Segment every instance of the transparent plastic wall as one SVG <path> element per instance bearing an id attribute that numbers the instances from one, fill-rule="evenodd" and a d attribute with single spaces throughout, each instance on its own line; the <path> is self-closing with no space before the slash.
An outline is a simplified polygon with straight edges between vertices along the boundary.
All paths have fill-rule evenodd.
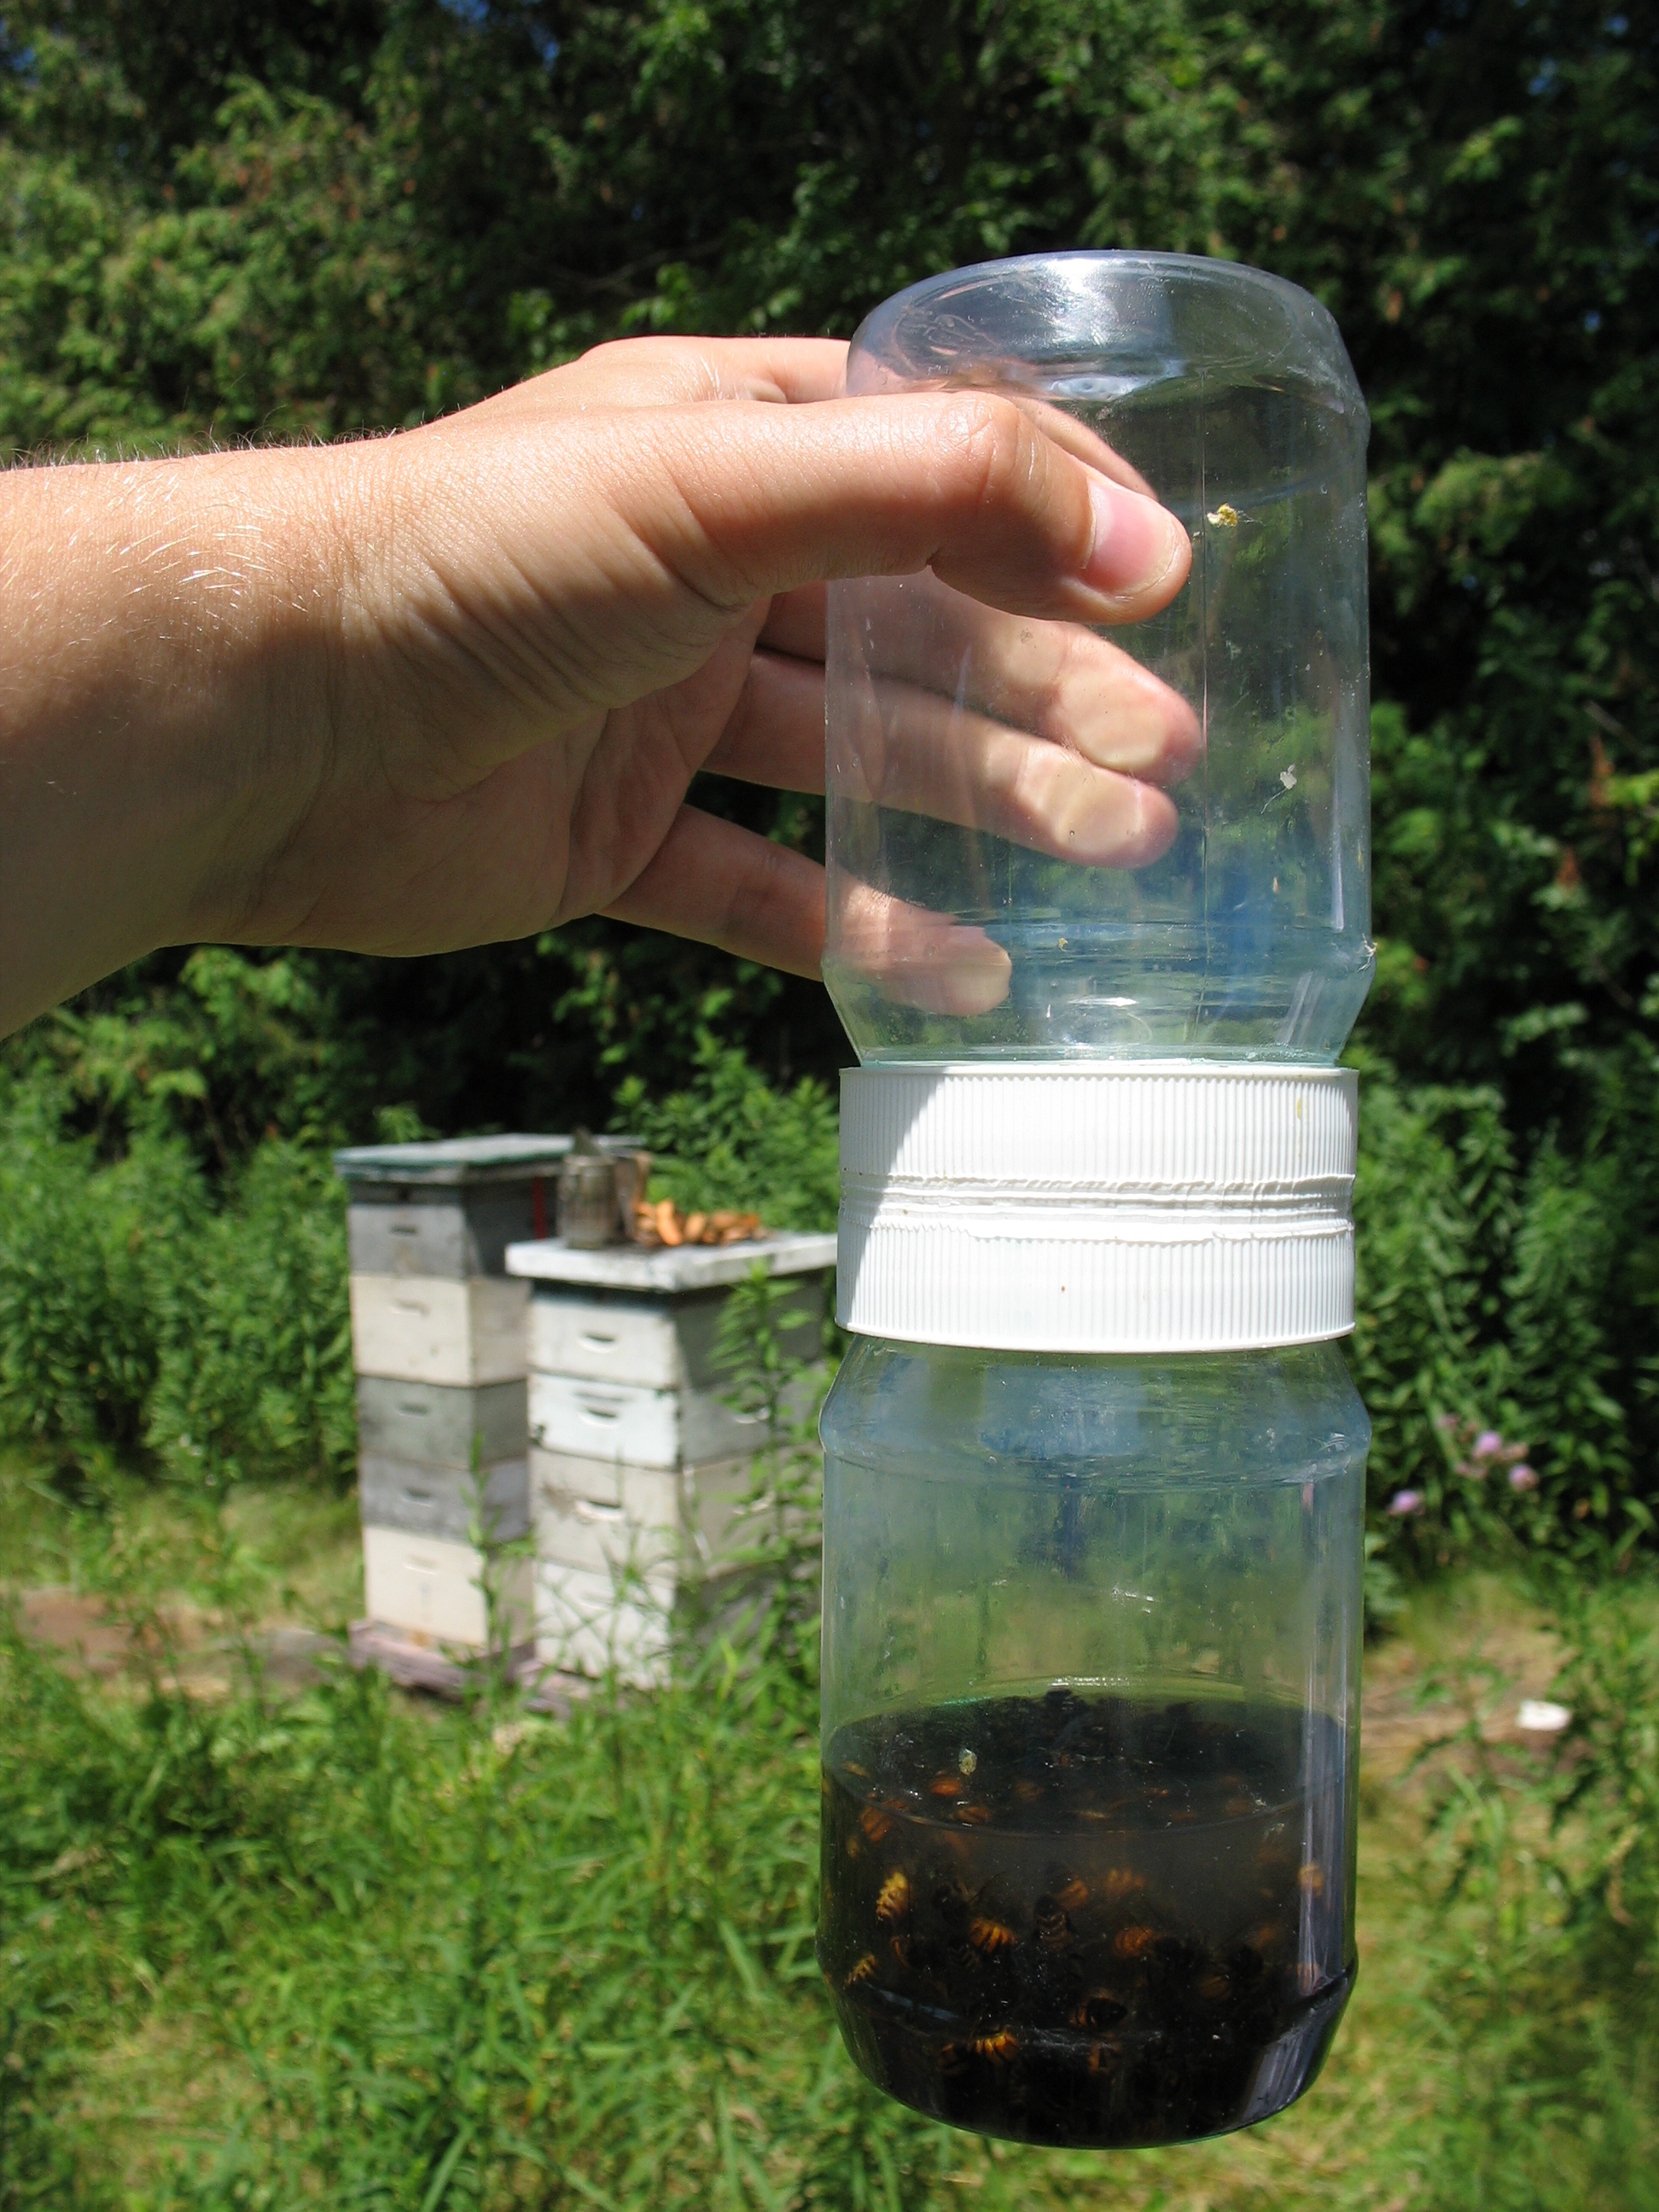
<path id="1" fill-rule="evenodd" d="M 1167 611 L 1139 625 L 1098 630 L 998 614 L 922 575 L 832 586 L 828 646 L 828 987 L 863 1060 L 1068 1057 L 1334 1059 L 1363 1002 L 1370 979 L 1364 406 L 1334 321 L 1298 287 L 1242 266 L 1183 256 L 1071 253 L 984 264 L 913 287 L 874 312 L 854 338 L 847 374 L 851 392 L 972 386 L 1073 418 L 1055 427 L 1086 456 L 1098 438 L 1180 519 L 1194 542 L 1191 578 Z M 1030 800 L 1058 771 L 1067 778 L 1063 800 Z M 1125 846 L 1126 809 L 1142 826 Z"/>
<path id="2" fill-rule="evenodd" d="M 826 1407 L 821 1960 L 848 2045 L 870 2078 L 919 2110 L 983 2133 L 1098 2148 L 1188 2140 L 1260 2120 L 1303 2093 L 1321 2065 L 1352 1984 L 1364 1470 L 1370 1425 L 1334 1344 L 1176 1358 L 1022 1354 L 856 1339 Z"/>

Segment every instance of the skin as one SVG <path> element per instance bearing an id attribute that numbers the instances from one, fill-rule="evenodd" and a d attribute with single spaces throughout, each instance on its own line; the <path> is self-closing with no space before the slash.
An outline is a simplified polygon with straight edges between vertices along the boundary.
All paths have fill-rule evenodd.
<path id="1" fill-rule="evenodd" d="M 800 974 L 817 973 L 825 936 L 823 872 L 805 859 L 684 803 L 700 769 L 799 791 L 823 790 L 825 580 L 906 575 L 924 615 L 878 675 L 879 725 L 861 767 L 883 803 L 970 822 L 1090 866 L 1142 866 L 1174 836 L 1170 786 L 1192 765 L 1200 738 L 1189 708 L 1090 628 L 1144 618 L 1180 591 L 1191 558 L 1186 536 L 1117 457 L 1067 418 L 988 391 L 841 398 L 845 348 L 830 342 L 661 339 L 611 344 L 457 416 L 384 441 L 155 461 L 11 470 L 0 477 L 0 1034 L 157 945 L 201 941 L 325 945 L 404 956 L 521 936 L 592 911 L 687 935 Z M 847 930 L 878 969 L 937 975 L 926 1003 L 992 1004 L 1002 988 L 951 922 L 868 894 Z"/>

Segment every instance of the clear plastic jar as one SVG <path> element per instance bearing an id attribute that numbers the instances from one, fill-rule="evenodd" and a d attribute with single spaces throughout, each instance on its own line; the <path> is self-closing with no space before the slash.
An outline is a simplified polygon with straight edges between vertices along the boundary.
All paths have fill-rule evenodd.
<path id="1" fill-rule="evenodd" d="M 921 2112 L 983 2133 L 1047 2143 L 1109 2147 L 1188 2140 L 1257 2121 L 1299 2096 L 1320 2066 L 1351 1985 L 1363 1471 L 1370 1425 L 1334 1345 L 1176 1358 L 1066 1357 L 910 1346 L 857 1339 L 826 1405 L 823 1885 L 819 1954 L 849 2047 L 873 2081 Z"/>
<path id="2" fill-rule="evenodd" d="M 1163 616 L 1108 633 L 997 616 L 925 576 L 837 584 L 830 592 L 827 983 L 861 1060 L 1133 1056 L 1334 1060 L 1363 1002 L 1370 978 L 1364 407 L 1338 330 L 1326 309 L 1293 284 L 1239 265 L 1185 256 L 1080 252 L 987 264 L 919 283 L 873 312 L 852 343 L 849 392 L 974 386 L 1060 412 L 1114 450 L 1187 527 L 1194 545 L 1190 581 Z M 1159 833 L 1125 865 L 1101 865 L 1074 811 L 1059 836 L 1023 823 L 1013 747 L 1024 738 L 1059 744 L 1109 770 L 1115 741 L 1159 696 L 1115 654 L 1127 654 L 1178 698 L 1186 733 L 1151 775 L 1169 787 Z"/>

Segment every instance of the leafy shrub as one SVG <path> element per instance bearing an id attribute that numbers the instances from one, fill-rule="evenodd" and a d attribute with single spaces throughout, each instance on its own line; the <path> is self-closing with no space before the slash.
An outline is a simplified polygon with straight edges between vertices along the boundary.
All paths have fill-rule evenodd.
<path id="1" fill-rule="evenodd" d="M 137 1443 L 163 1348 L 160 1310 L 166 1279 L 193 1243 L 203 1213 L 203 1195 L 193 1166 L 182 1149 L 162 1139 L 146 1140 L 117 1166 L 100 1165 L 89 1141 L 64 1139 L 59 1124 L 60 1101 L 47 1085 L 35 1084 L 15 1095 L 0 1147 L 0 1431 L 32 1438 L 64 1458 Z"/>
<path id="2" fill-rule="evenodd" d="M 327 1156 L 273 1139 L 259 1147 L 231 1186 L 225 1206 L 206 1221 L 189 1263 L 168 1280 L 162 1349 L 147 1421 L 146 1440 L 175 1471 L 199 1471 L 216 1480 L 308 1470 L 345 1478 L 353 1468 L 356 1439 L 343 1184 L 331 1174 Z"/>
<path id="3" fill-rule="evenodd" d="M 1637 1474 L 1651 1443 L 1647 1254 L 1654 1230 L 1650 1176 L 1637 1164 L 1642 1124 L 1623 1100 L 1604 1113 L 1576 1160 L 1547 1137 L 1522 1170 L 1495 1088 L 1401 1087 L 1384 1063 L 1364 1060 L 1357 1188 L 1358 1322 L 1348 1354 L 1375 1427 L 1370 1477 L 1375 1524 L 1402 1553 L 1431 1562 L 1494 1541 L 1624 1547 L 1653 1523 Z M 1493 1448 L 1475 1452 L 1473 1439 L 1490 1433 Z"/>
<path id="4" fill-rule="evenodd" d="M 92 1140 L 66 1133 L 70 1101 L 40 1079 L 13 1087 L 0 1134 L 0 1431 L 35 1442 L 63 1462 L 86 1464 L 101 1451 L 149 1449 L 173 1472 L 219 1483 L 245 1474 L 343 1473 L 355 1444 L 342 1192 L 323 1153 L 274 1139 L 259 1146 L 216 1199 L 183 1141 L 165 1133 L 143 1133 L 121 1158 L 101 1161 Z"/>

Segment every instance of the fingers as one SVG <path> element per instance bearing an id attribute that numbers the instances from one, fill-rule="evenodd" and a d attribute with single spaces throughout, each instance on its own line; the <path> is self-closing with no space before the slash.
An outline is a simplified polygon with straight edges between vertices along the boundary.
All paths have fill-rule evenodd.
<path id="1" fill-rule="evenodd" d="M 819 580 L 775 597 L 770 603 L 758 641 L 774 651 L 822 663 L 824 659 L 827 587 Z"/>
<path id="2" fill-rule="evenodd" d="M 822 664 L 757 649 L 751 657 L 746 682 L 731 717 L 702 765 L 707 771 L 787 791 L 823 793 L 825 782 L 824 676 Z"/>
<path id="3" fill-rule="evenodd" d="M 834 398 L 842 391 L 847 349 L 845 341 L 823 339 L 673 337 L 617 340 L 592 349 L 574 362 L 526 380 L 467 411 L 472 416 L 495 420 L 583 408 L 635 408 L 722 400 L 797 404 Z"/>
<path id="4" fill-rule="evenodd" d="M 925 1011 L 965 1017 L 989 1012 L 1006 997 L 1012 975 L 1011 957 L 981 928 L 961 924 L 856 882 L 839 902 L 837 939 L 826 957 L 826 972 L 876 985 L 887 1000 Z"/>
<path id="5" fill-rule="evenodd" d="M 691 806 L 682 806 L 651 860 L 623 895 L 603 909 L 610 917 L 708 943 L 735 956 L 806 976 L 819 975 L 824 939 L 824 871 L 799 854 Z"/>
<path id="6" fill-rule="evenodd" d="M 1011 390 L 1006 395 L 1029 415 L 1045 435 L 1087 465 L 1133 491 L 1150 499 L 1158 496 L 1152 486 L 1130 463 L 1084 422 L 1053 404 Z"/>
<path id="7" fill-rule="evenodd" d="M 879 683 L 870 688 L 837 788 L 848 798 L 956 823 L 1085 866 L 1140 868 L 1159 859 L 1175 840 L 1179 821 L 1174 800 L 1149 783 L 1097 766 L 1063 745 L 1025 734 L 913 686 Z"/>
<path id="8" fill-rule="evenodd" d="M 845 619 L 863 628 L 863 641 L 878 640 L 879 675 L 905 679 L 1078 750 L 1097 764 L 1175 784 L 1190 772 L 1202 748 L 1199 717 L 1180 695 L 1119 647 L 1078 624 L 1044 622 L 1000 614 L 924 576 L 855 586 L 842 604 Z M 871 648 L 862 641 L 853 648 L 856 658 Z"/>
<path id="9" fill-rule="evenodd" d="M 866 635 L 879 637 L 880 673 L 915 683 L 1077 750 L 1096 763 L 1172 786 L 1190 774 L 1202 750 L 1201 725 L 1193 708 L 1169 685 L 1118 647 L 1079 625 L 1004 616 L 923 575 L 863 586 L 878 598 L 879 621 Z M 824 658 L 825 587 L 819 584 L 774 599 L 760 635 L 760 644 L 778 653 L 821 663 Z M 787 768 L 773 776 L 757 750 L 745 766 L 726 765 L 723 772 L 796 790 L 820 787 L 793 781 L 800 768 L 792 753 Z"/>
<path id="10" fill-rule="evenodd" d="M 1103 623 L 1137 620 L 1166 605 L 1186 580 L 1191 550 L 1179 523 L 1155 503 L 1087 467 L 1044 434 L 1024 410 L 996 395 L 967 392 L 836 401 L 805 407 L 701 406 L 632 416 L 611 472 L 620 511 L 671 573 L 717 605 L 733 609 L 829 577 L 915 573 L 924 568 L 975 599 L 1020 613 Z"/>
<path id="11" fill-rule="evenodd" d="M 690 806 L 684 807 L 652 860 L 628 891 L 604 910 L 611 917 L 712 944 L 733 955 L 808 976 L 820 974 L 824 949 L 825 880 L 822 868 L 787 848 Z M 1012 969 L 1007 954 L 982 932 L 858 884 L 842 903 L 837 963 L 878 985 L 894 1001 L 941 1013 L 971 1015 L 990 1011 L 1006 997 Z"/>
<path id="12" fill-rule="evenodd" d="M 1166 852 L 1179 826 L 1175 803 L 1150 784 L 1097 765 L 1066 745 L 1009 727 L 919 686 L 883 682 L 868 690 L 839 787 L 849 797 L 988 832 L 1025 848 L 1083 866 L 1131 867 L 1147 866 Z M 790 789 L 820 792 L 824 785 L 823 672 L 804 661 L 761 653 L 755 654 L 738 706 L 705 764 L 711 771 Z"/>

